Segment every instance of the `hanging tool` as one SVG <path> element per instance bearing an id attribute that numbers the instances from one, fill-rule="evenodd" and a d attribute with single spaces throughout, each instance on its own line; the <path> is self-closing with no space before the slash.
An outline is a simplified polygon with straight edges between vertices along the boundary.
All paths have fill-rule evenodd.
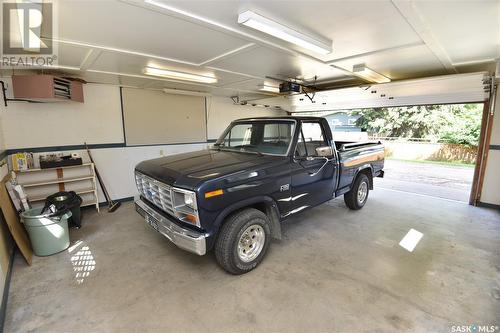
<path id="1" fill-rule="evenodd" d="M 100 185 L 102 189 L 106 200 L 108 205 L 108 212 L 113 212 L 118 208 L 120 207 L 121 203 L 122 202 L 114 202 L 111 198 L 108 192 L 98 171 L 93 159 L 91 155 L 91 153 L 86 143 L 86 141 L 84 144 L 90 160 L 94 165 L 96 175 L 98 179 Z"/>

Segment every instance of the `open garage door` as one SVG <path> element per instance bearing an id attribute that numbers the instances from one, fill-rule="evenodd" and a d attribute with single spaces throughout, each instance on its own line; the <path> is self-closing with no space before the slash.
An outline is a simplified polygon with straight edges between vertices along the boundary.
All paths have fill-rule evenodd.
<path id="1" fill-rule="evenodd" d="M 485 154 L 487 154 L 491 129 L 492 113 L 490 109 L 492 92 L 494 88 L 493 79 L 485 72 L 478 73 L 450 75 L 394 82 L 382 84 L 369 84 L 361 86 L 304 94 L 287 96 L 288 105 L 280 105 L 287 109 L 293 114 L 311 114 L 324 115 L 332 111 L 374 108 L 388 108 L 392 107 L 473 103 L 481 103 L 483 111 L 481 130 L 477 152 L 477 156 L 469 202 L 474 205 L 478 203 L 484 176 L 485 162 Z"/>
<path id="2" fill-rule="evenodd" d="M 289 96 L 290 104 L 287 109 L 292 113 L 313 111 L 337 110 L 405 106 L 439 104 L 452 104 L 486 102 L 489 98 L 492 81 L 487 72 L 479 72 L 481 73 L 449 75 L 379 84 L 369 84 L 361 86 L 316 92 L 312 101 L 304 95 Z"/>

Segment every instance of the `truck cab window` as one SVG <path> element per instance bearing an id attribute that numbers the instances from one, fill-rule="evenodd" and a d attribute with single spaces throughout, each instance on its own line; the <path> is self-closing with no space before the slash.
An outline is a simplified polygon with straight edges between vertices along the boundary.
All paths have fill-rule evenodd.
<path id="1" fill-rule="evenodd" d="M 248 123 L 236 123 L 228 130 L 225 136 L 216 143 L 219 148 L 226 149 L 237 150 L 241 152 L 252 152 L 261 154 L 284 155 L 286 154 L 291 143 L 295 125 L 294 122 L 289 121 L 275 122 L 256 121 L 254 122 L 249 121 Z"/>
<path id="2" fill-rule="evenodd" d="M 299 136 L 296 153 L 296 156 L 304 157 L 307 156 L 317 156 L 316 152 L 316 148 L 325 146 L 327 145 L 323 131 L 321 125 L 317 122 L 303 122 L 302 125 L 301 132 Z"/>

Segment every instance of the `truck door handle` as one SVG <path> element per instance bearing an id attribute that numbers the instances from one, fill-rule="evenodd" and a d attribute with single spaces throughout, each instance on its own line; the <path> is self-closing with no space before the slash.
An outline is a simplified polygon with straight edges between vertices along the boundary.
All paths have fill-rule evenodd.
<path id="1" fill-rule="evenodd" d="M 325 160 L 325 161 L 321 167 L 315 172 L 314 173 L 310 173 L 309 176 L 313 177 L 320 173 L 322 170 L 327 164 L 333 160 L 334 159 L 329 159 L 326 157 L 320 157 Z"/>

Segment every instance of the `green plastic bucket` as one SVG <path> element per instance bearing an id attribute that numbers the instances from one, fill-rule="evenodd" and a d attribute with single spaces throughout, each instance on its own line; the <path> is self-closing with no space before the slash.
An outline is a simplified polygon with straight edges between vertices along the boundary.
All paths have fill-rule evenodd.
<path id="1" fill-rule="evenodd" d="M 21 221 L 25 226 L 32 244 L 34 254 L 38 256 L 48 256 L 62 251 L 68 248 L 70 244 L 68 226 L 68 218 L 72 217 L 71 210 L 61 216 L 50 216 L 51 214 L 40 215 L 41 211 L 41 208 L 34 208 L 21 213 Z"/>

